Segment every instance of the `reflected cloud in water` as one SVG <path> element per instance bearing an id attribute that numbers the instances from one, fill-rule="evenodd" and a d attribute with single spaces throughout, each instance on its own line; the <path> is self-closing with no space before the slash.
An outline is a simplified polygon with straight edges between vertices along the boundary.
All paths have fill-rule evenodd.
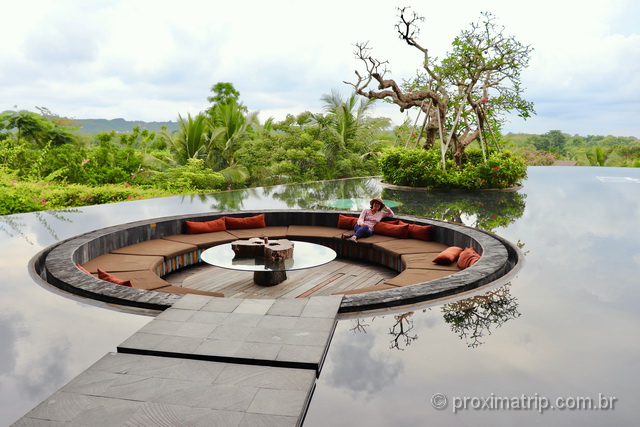
<path id="1" fill-rule="evenodd" d="M 333 425 L 423 425 L 426 419 L 432 425 L 635 425 L 636 415 L 632 403 L 640 398 L 635 379 L 640 373 L 640 345 L 631 332 L 640 329 L 640 248 L 640 185 L 634 182 L 602 182 L 595 177 L 603 175 L 640 178 L 639 169 L 572 168 L 530 167 L 525 187 L 517 193 L 488 193 L 480 195 L 390 192 L 375 179 L 352 180 L 284 186 L 193 196 L 146 200 L 83 207 L 74 212 L 39 213 L 0 217 L 1 280 L 0 287 L 0 425 L 10 424 L 147 323 L 151 317 L 121 312 L 59 293 L 34 283 L 27 270 L 27 262 L 39 251 L 60 240 L 103 227 L 152 218 L 210 211 L 286 209 L 331 209 L 322 203 L 328 200 L 381 196 L 399 203 L 396 214 L 433 217 L 489 230 L 513 242 L 525 242 L 527 254 L 524 265 L 507 288 L 489 297 L 484 290 L 458 299 L 411 307 L 402 312 L 371 314 L 339 321 L 305 421 L 305 427 Z M 536 393 L 553 398 L 563 396 L 617 396 L 621 405 L 614 411 L 556 411 L 540 414 L 533 411 L 469 411 L 453 415 L 450 410 L 436 411 L 429 403 L 432 395 L 439 392 L 452 396 L 517 396 Z"/>
<path id="2" fill-rule="evenodd" d="M 333 362 L 334 368 L 327 376 L 327 382 L 335 389 L 340 389 L 347 392 L 357 398 L 368 398 L 391 386 L 404 368 L 402 361 L 394 359 L 391 354 L 379 351 L 376 347 L 377 341 L 374 335 L 360 333 L 347 335 L 343 334 L 334 337 L 331 345 L 336 348 L 330 352 L 330 357 Z"/>

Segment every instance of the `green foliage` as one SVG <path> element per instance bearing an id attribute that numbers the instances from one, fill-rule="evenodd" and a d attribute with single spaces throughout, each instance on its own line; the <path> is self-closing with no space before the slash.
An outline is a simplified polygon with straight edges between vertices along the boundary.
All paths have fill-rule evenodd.
<path id="1" fill-rule="evenodd" d="M 526 147 L 525 148 L 515 149 L 513 151 L 514 154 L 519 156 L 524 161 L 527 166 L 550 166 L 555 163 L 556 159 L 553 155 L 545 151 L 537 150 Z"/>
<path id="2" fill-rule="evenodd" d="M 238 163 L 246 166 L 250 174 L 249 185 L 268 185 L 295 182 L 302 182 L 358 176 L 378 175 L 377 155 L 385 148 L 393 144 L 392 140 L 379 137 L 387 134 L 368 129 L 356 132 L 357 136 L 344 141 L 334 127 L 332 114 L 322 115 L 313 115 L 306 112 L 296 116 L 290 115 L 284 120 L 274 125 L 275 132 L 261 132 L 254 135 L 253 139 L 247 140 L 237 152 L 236 159 Z"/>
<path id="3" fill-rule="evenodd" d="M 522 183 L 526 177 L 526 164 L 519 158 L 514 156 L 509 152 L 504 152 L 489 156 L 486 162 L 480 163 L 474 166 L 470 164 L 465 167 L 475 171 L 471 173 L 477 181 L 481 188 L 488 188 L 495 189 L 512 187 Z"/>
<path id="4" fill-rule="evenodd" d="M 513 156 L 508 152 L 490 155 L 486 162 L 478 160 L 478 156 L 474 155 L 468 158 L 462 169 L 455 168 L 452 159 L 445 159 L 449 166 L 444 171 L 442 167 L 439 150 L 405 149 L 396 147 L 386 151 L 379 159 L 384 181 L 395 185 L 417 187 L 431 189 L 461 189 L 468 190 L 509 188 L 522 182 L 526 177 L 526 165 L 522 160 Z"/>
<path id="5" fill-rule="evenodd" d="M 538 151 L 544 151 L 556 154 L 562 155 L 566 154 L 566 145 L 570 137 L 558 130 L 552 130 L 542 135 L 535 135 L 529 138 L 528 142 L 532 144 Z"/>
<path id="6" fill-rule="evenodd" d="M 246 107 L 241 104 L 239 100 L 240 96 L 240 92 L 236 90 L 232 83 L 224 82 L 219 82 L 210 88 L 213 95 L 207 98 L 209 102 L 213 104 L 211 108 L 207 111 L 209 115 L 213 115 L 213 109 L 218 105 L 224 105 L 233 102 L 240 106 L 241 111 L 245 113 L 248 111 Z"/>
<path id="7" fill-rule="evenodd" d="M 399 18 L 396 28 L 399 38 L 420 52 L 420 69 L 413 78 L 407 79 L 401 84 L 386 77 L 388 61 L 381 61 L 372 56 L 367 43 L 356 43 L 356 57 L 362 61 L 366 71 L 363 73 L 356 71 L 357 83 L 350 83 L 357 93 L 370 99 L 385 99 L 398 105 L 402 111 L 416 107 L 430 119 L 426 131 L 425 148 L 430 148 L 435 141 L 435 135 L 439 133 L 443 151 L 451 150 L 456 164 L 462 167 L 465 149 L 476 140 L 485 141 L 490 138 L 496 145 L 507 113 L 515 112 L 524 119 L 534 114 L 533 104 L 522 97 L 524 90 L 521 83 L 521 71 L 527 67 L 532 49 L 515 38 L 504 33 L 504 28 L 497 25 L 492 14 L 485 11 L 477 23 L 472 23 L 470 29 L 462 31 L 452 42 L 452 49 L 442 60 L 430 55 L 429 50 L 418 41 L 419 25 L 425 19 L 405 7 L 399 9 Z"/>
<path id="8" fill-rule="evenodd" d="M 458 223 L 491 231 L 498 227 L 506 227 L 524 214 L 526 195 L 516 191 L 475 192 L 451 191 L 441 191 L 435 190 L 424 193 L 418 198 L 414 197 L 410 192 L 386 188 L 382 194 L 382 198 L 396 201 L 400 203 L 403 214 L 407 215 L 438 219 Z"/>
<path id="9" fill-rule="evenodd" d="M 188 193 L 219 190 L 226 188 L 227 179 L 219 172 L 215 172 L 209 168 L 205 167 L 204 159 L 189 159 L 185 165 L 171 168 L 164 172 L 151 173 L 136 179 L 136 183 L 173 192 L 182 193 Z"/>
<path id="10" fill-rule="evenodd" d="M 186 164 L 189 159 L 201 158 L 206 155 L 210 139 L 208 133 L 208 128 L 205 114 L 199 114 L 193 117 L 189 113 L 186 119 L 180 116 L 178 121 L 179 125 L 179 131 L 174 133 L 170 133 L 166 131 L 161 132 L 161 137 L 165 139 L 168 143 L 176 157 L 176 161 L 180 164 Z"/>
<path id="11" fill-rule="evenodd" d="M 71 207 L 92 205 L 166 196 L 173 195 L 167 192 L 154 189 L 145 189 L 116 185 L 107 185 L 96 188 L 83 185 L 72 185 L 41 181 L 22 181 L 13 173 L 0 166 L 0 215 L 5 215 Z"/>
<path id="12" fill-rule="evenodd" d="M 590 148 L 579 150 L 574 157 L 577 161 L 579 165 L 592 166 L 621 166 L 624 162 L 626 160 L 619 155 L 615 147 L 595 146 Z"/>
<path id="13" fill-rule="evenodd" d="M 18 143 L 26 141 L 37 147 L 43 147 L 47 145 L 57 146 L 73 142 L 75 137 L 66 128 L 59 126 L 53 121 L 45 119 L 39 114 L 22 110 L 24 111 L 6 111 L 0 114 L 0 130 L 4 129 L 14 132 Z"/>
<path id="14" fill-rule="evenodd" d="M 235 156 L 237 151 L 245 142 L 253 137 L 254 133 L 253 126 L 257 124 L 257 112 L 250 113 L 245 116 L 244 111 L 242 106 L 232 99 L 224 103 L 217 103 L 209 112 L 209 119 L 208 124 L 210 131 L 211 144 L 207 152 L 207 163 L 215 169 L 219 170 L 235 166 L 236 162 Z"/>

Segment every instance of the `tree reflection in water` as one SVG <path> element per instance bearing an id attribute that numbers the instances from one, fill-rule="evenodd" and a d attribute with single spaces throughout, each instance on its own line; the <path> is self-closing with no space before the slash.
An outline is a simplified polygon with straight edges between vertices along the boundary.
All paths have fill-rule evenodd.
<path id="1" fill-rule="evenodd" d="M 393 200 L 402 204 L 401 214 L 443 220 L 491 231 L 498 227 L 506 227 L 524 214 L 526 195 L 515 191 L 507 192 L 457 192 L 429 191 L 421 192 L 391 189 L 384 189 L 381 196 L 386 200 Z"/>
<path id="2" fill-rule="evenodd" d="M 325 202 L 337 199 L 346 199 L 362 197 L 374 197 L 379 195 L 380 189 L 377 180 L 373 179 L 346 179 L 342 180 L 317 182 L 300 185 L 279 186 L 272 194 L 273 198 L 285 202 L 289 208 L 297 206 L 303 209 L 327 209 Z"/>
<path id="3" fill-rule="evenodd" d="M 34 212 L 33 214 L 54 239 L 60 240 L 49 222 L 48 215 L 59 221 L 71 223 L 74 222 L 62 214 L 67 214 L 82 213 L 82 211 L 78 209 L 68 209 L 57 209 Z M 27 225 L 19 220 L 19 215 L 0 216 L 0 230 L 12 238 L 16 234 L 24 238 L 30 245 L 34 245 L 34 242 L 30 240 L 28 236 L 21 230 Z"/>
<path id="4" fill-rule="evenodd" d="M 499 328 L 508 321 L 520 316 L 517 299 L 510 294 L 511 282 L 485 294 L 442 305 L 443 319 L 451 326 L 451 330 L 459 335 L 460 339 L 464 339 L 469 347 L 474 348 L 484 344 L 482 338 L 492 333 L 491 328 Z"/>
<path id="5" fill-rule="evenodd" d="M 475 348 L 483 344 L 482 338 L 492 334 L 492 330 L 500 327 L 508 321 L 520 317 L 517 299 L 510 294 L 510 282 L 501 287 L 480 295 L 467 298 L 443 305 L 441 309 L 446 323 L 450 324 L 451 330 L 467 343 L 468 347 Z M 389 329 L 389 333 L 392 337 L 389 348 L 402 351 L 418 338 L 418 334 L 410 334 L 414 327 L 413 311 L 393 316 L 394 323 Z M 370 326 L 364 318 L 353 319 L 354 325 L 349 330 L 355 333 L 367 333 L 366 328 Z M 376 316 L 370 319 L 375 320 Z"/>
<path id="6" fill-rule="evenodd" d="M 257 188 L 249 188 L 251 189 L 225 191 L 214 193 L 210 193 L 200 196 L 204 196 L 206 200 L 213 199 L 215 200 L 210 207 L 212 211 L 232 211 L 241 210 L 246 199 L 260 197 Z"/>
<path id="7" fill-rule="evenodd" d="M 396 349 L 404 351 L 403 347 L 407 347 L 415 340 L 419 337 L 416 335 L 410 335 L 409 332 L 413 329 L 414 325 L 413 319 L 411 317 L 415 312 L 408 312 L 406 313 L 393 316 L 396 322 L 389 330 L 389 334 L 393 336 L 393 338 L 390 343 L 390 349 Z"/>
<path id="8" fill-rule="evenodd" d="M 366 333 L 366 327 L 370 326 L 369 324 L 365 323 L 364 324 L 364 319 L 357 318 L 359 319 L 355 319 L 355 323 L 354 327 L 349 329 L 349 330 L 355 332 L 353 333 L 361 332 Z"/>

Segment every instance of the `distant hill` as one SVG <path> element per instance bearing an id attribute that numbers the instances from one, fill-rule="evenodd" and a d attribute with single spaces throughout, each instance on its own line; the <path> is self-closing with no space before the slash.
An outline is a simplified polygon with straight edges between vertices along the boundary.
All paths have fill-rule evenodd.
<path id="1" fill-rule="evenodd" d="M 119 133 L 123 133 L 132 132 L 134 127 L 138 126 L 142 129 L 145 129 L 156 132 L 160 131 L 162 126 L 166 126 L 169 131 L 173 131 L 178 129 L 178 122 L 155 122 L 133 121 L 127 121 L 121 118 L 111 120 L 103 119 L 73 119 L 74 127 L 78 128 L 77 132 L 80 133 L 94 135 L 103 132 L 109 132 L 113 130 Z"/>

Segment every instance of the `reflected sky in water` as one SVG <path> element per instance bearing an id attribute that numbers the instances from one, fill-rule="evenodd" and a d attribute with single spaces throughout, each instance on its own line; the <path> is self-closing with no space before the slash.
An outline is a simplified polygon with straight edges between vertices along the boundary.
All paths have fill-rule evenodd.
<path id="1" fill-rule="evenodd" d="M 519 217 L 493 231 L 513 242 L 520 242 L 526 255 L 524 267 L 508 285 L 443 304 L 430 304 L 396 312 L 341 321 L 317 385 L 305 426 L 340 425 L 388 426 L 393 425 L 484 425 L 501 426 L 524 425 L 632 425 L 636 423 L 635 405 L 640 395 L 637 380 L 640 373 L 640 345 L 634 336 L 640 328 L 640 182 L 601 182 L 597 176 L 617 176 L 640 177 L 639 169 L 555 168 L 529 168 L 529 177 L 520 193 L 526 196 L 526 206 Z M 453 413 L 451 403 L 455 397 L 478 398 L 504 397 L 544 396 L 553 404 L 557 397 L 618 397 L 613 411 L 548 410 L 542 414 L 535 410 L 469 410 Z M 438 392 L 450 398 L 445 410 L 435 410 L 430 399 Z M 404 323 L 404 335 L 397 333 L 400 322 Z"/>
<path id="2" fill-rule="evenodd" d="M 490 230 L 520 245 L 526 256 L 524 267 L 509 284 L 447 301 L 346 319 L 339 322 L 305 422 L 305 426 L 348 425 L 384 426 L 393 425 L 529 425 L 535 423 L 561 425 L 629 425 L 635 423 L 634 404 L 640 395 L 636 380 L 640 372 L 640 345 L 633 337 L 640 326 L 640 223 L 640 169 L 538 167 L 529 169 L 525 187 L 517 193 L 441 193 L 427 194 L 383 189 L 377 180 L 354 180 L 263 188 L 190 197 L 177 197 L 0 217 L 0 272 L 0 340 L 0 426 L 13 422 L 116 346 L 151 319 L 148 315 L 123 312 L 61 294 L 36 283 L 29 275 L 26 263 L 41 250 L 58 241 L 94 229 L 148 218 L 211 211 L 282 209 L 329 209 L 325 201 L 378 196 L 400 203 L 395 213 L 444 219 Z M 432 408 L 431 398 L 435 393 L 468 398 L 543 396 L 548 398 L 616 396 L 614 411 L 524 410 L 469 410 L 452 413 L 451 405 L 442 411 Z M 629 177 L 633 180 L 602 180 L 597 177 Z"/>

